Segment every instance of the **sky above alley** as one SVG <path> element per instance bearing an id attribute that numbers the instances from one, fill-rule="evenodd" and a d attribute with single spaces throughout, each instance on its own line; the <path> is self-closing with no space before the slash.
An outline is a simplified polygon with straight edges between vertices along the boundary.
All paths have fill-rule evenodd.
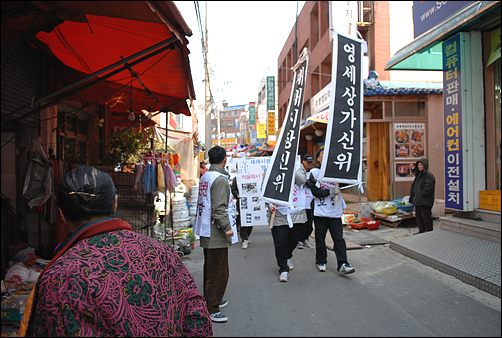
<path id="1" fill-rule="evenodd" d="M 263 76 L 276 74 L 278 56 L 294 26 L 297 13 L 301 11 L 305 1 L 199 1 L 200 15 L 200 24 L 204 30 L 205 24 L 206 3 L 208 12 L 208 58 L 211 70 L 211 90 L 216 103 L 226 100 L 231 105 L 245 104 L 256 99 Z M 201 29 L 197 18 L 194 1 L 174 1 L 192 32 L 194 36 L 189 37 L 190 62 L 197 102 L 202 105 L 205 99 L 204 76 L 204 63 L 201 39 Z"/>

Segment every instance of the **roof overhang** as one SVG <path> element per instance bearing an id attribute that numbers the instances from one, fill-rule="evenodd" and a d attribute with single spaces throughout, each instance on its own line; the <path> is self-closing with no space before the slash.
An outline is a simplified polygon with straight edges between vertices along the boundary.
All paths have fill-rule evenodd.
<path id="1" fill-rule="evenodd" d="M 170 111 L 177 114 L 192 115 L 186 101 L 195 99 L 195 94 L 188 56 L 187 37 L 193 35 L 175 5 L 172 1 L 129 1 L 125 2 L 107 1 L 32 1 L 30 2 L 2 2 L 2 12 L 7 14 L 2 16 L 2 36 L 14 40 L 21 38 L 26 39 L 32 44 L 51 53 L 66 66 L 76 71 L 77 77 L 82 76 L 76 81 L 91 78 L 91 85 L 84 86 L 72 91 L 70 98 L 99 102 L 116 111 L 127 111 L 131 106 L 131 96 L 133 109 L 137 111 L 143 109 Z M 138 54 L 166 41 L 170 41 L 148 53 Z M 123 59 L 130 57 L 126 63 Z"/>
<path id="2" fill-rule="evenodd" d="M 488 31 L 500 26 L 500 21 L 501 1 L 477 1 L 463 9 L 455 15 L 442 23 L 421 35 L 412 42 L 404 47 L 394 54 L 385 67 L 385 70 L 427 70 L 442 71 L 442 42 L 457 33 L 462 31 L 479 30 Z"/>

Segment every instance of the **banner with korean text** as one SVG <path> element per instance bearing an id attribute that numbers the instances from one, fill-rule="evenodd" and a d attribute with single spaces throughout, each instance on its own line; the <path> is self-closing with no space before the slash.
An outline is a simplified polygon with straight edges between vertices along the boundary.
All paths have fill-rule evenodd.
<path id="1" fill-rule="evenodd" d="M 324 154 L 320 174 L 327 181 L 334 181 L 358 186 L 362 191 L 362 138 L 363 122 L 362 115 L 363 99 L 362 60 L 363 53 L 362 48 L 363 41 L 345 36 L 338 33 L 333 37 L 333 63 L 332 74 L 330 103 L 328 115 L 328 122 Z"/>
<path id="2" fill-rule="evenodd" d="M 460 36 L 458 34 L 443 43 L 443 63 L 444 109 L 445 118 L 444 122 L 445 138 L 445 202 L 446 208 L 458 210 L 464 210 L 464 184 L 463 180 L 464 170 L 464 161 L 462 152 L 463 148 L 462 139 L 462 92 L 461 55 Z"/>
<path id="3" fill-rule="evenodd" d="M 267 210 L 265 203 L 260 197 L 261 193 L 261 184 L 265 175 L 266 170 L 270 163 L 271 157 L 269 156 L 262 157 L 242 158 L 237 173 L 237 185 L 239 192 L 239 199 L 241 226 L 263 226 L 268 225 Z"/>
<path id="4" fill-rule="evenodd" d="M 294 71 L 293 84 L 288 106 L 284 121 L 282 125 L 278 140 L 273 152 L 270 166 L 268 167 L 263 184 L 262 197 L 265 201 L 281 206 L 287 206 L 291 204 L 293 197 L 293 193 L 295 164 L 298 151 L 300 131 L 300 124 L 302 117 L 304 92 L 307 76 L 309 54 L 308 50 L 304 48 L 297 63 L 293 68 Z"/>

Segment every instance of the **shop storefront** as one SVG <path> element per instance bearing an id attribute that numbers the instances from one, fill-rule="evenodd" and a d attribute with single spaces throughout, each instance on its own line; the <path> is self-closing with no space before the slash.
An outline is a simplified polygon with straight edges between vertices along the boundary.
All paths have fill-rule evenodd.
<path id="1" fill-rule="evenodd" d="M 469 212 L 481 209 L 500 213 L 501 167 L 501 142 L 500 25 L 501 1 L 464 1 L 462 8 L 445 6 L 439 9 L 434 21 L 415 21 L 416 31 L 421 32 L 412 43 L 404 47 L 391 58 L 386 66 L 386 70 L 426 70 L 443 70 L 444 99 L 440 110 L 442 118 L 440 124 L 444 132 L 440 147 L 445 161 L 442 170 L 444 194 L 447 208 L 460 212 Z M 414 15 L 418 15 L 423 3 L 414 1 Z"/>

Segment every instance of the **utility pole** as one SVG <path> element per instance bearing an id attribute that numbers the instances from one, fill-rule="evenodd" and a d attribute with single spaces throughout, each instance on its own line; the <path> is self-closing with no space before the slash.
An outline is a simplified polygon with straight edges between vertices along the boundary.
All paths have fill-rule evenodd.
<path id="1" fill-rule="evenodd" d="M 221 136 L 220 113 L 220 107 L 216 107 L 217 111 L 218 112 L 215 112 L 217 120 L 217 143 L 220 147 L 221 145 Z"/>
<path id="2" fill-rule="evenodd" d="M 206 157 L 207 159 L 209 149 L 212 147 L 211 130 L 211 113 L 212 107 L 211 100 L 211 96 L 209 84 L 209 75 L 208 52 L 208 14 L 207 1 L 205 1 L 205 29 L 204 36 L 205 34 L 204 45 L 204 54 L 205 88 L 205 151 Z"/>

